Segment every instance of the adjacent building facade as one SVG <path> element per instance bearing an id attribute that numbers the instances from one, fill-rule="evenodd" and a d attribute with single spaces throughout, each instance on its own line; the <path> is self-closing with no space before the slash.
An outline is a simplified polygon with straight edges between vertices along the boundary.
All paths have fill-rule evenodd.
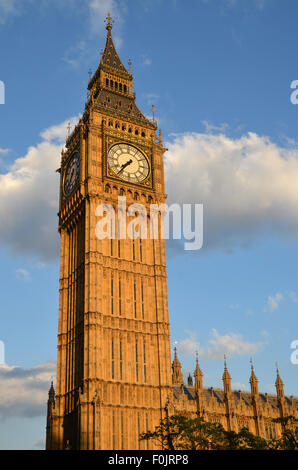
<path id="1" fill-rule="evenodd" d="M 185 386 L 176 350 L 173 364 L 171 364 L 165 249 L 161 228 L 161 214 L 156 210 L 157 235 L 150 239 L 141 233 L 152 230 L 152 221 L 148 215 L 153 207 L 166 203 L 163 158 L 164 151 L 160 130 L 158 135 L 156 122 L 147 118 L 136 106 L 131 70 L 126 69 L 119 58 L 112 39 L 112 20 L 109 14 L 106 21 L 107 34 L 106 45 L 97 70 L 89 82 L 85 112 L 68 139 L 61 156 L 59 227 L 61 238 L 57 372 L 56 392 L 52 384 L 49 392 L 46 449 L 125 449 L 145 449 L 151 447 L 151 443 L 139 442 L 138 434 L 152 429 L 169 413 L 183 413 L 221 422 L 226 428 L 236 430 L 246 424 L 252 432 L 265 437 L 280 433 L 279 427 L 271 422 L 273 417 L 297 414 L 297 399 L 284 397 L 282 380 L 277 378 L 277 397 L 259 394 L 257 380 L 252 369 L 250 394 L 232 391 L 230 376 L 225 366 L 223 390 L 203 388 L 203 375 L 197 362 L 194 386 L 191 377 Z M 98 232 L 98 221 L 112 207 L 118 224 L 109 219 L 111 237 L 103 239 Z M 124 237 L 119 223 L 120 219 L 132 225 L 132 237 Z M 138 230 L 134 225 L 134 216 L 145 208 Z M 133 204 L 135 212 L 128 214 L 126 208 Z"/>

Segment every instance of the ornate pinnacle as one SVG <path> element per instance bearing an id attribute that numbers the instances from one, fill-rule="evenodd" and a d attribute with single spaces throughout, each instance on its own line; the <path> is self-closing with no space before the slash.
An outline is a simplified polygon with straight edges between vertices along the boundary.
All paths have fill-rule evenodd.
<path id="1" fill-rule="evenodd" d="M 106 25 L 106 29 L 109 31 L 111 31 L 112 30 L 114 21 L 112 17 L 111 18 L 111 14 L 112 13 L 108 12 L 108 15 L 105 20 Z"/>

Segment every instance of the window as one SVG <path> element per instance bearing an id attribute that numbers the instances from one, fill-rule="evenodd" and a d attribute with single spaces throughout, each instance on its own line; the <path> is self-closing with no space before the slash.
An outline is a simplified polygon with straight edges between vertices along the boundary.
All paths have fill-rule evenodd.
<path id="1" fill-rule="evenodd" d="M 122 313 L 122 297 L 121 286 L 121 282 L 119 279 L 119 313 L 120 317 Z"/>
<path id="2" fill-rule="evenodd" d="M 120 340 L 120 380 L 122 380 L 123 376 L 123 369 L 122 354 L 122 340 Z"/>
<path id="3" fill-rule="evenodd" d="M 149 429 L 148 426 L 148 415 L 146 412 L 146 433 L 147 433 Z M 146 444 L 146 448 L 148 451 L 148 447 L 149 443 L 147 439 Z"/>
<path id="4" fill-rule="evenodd" d="M 138 411 L 138 449 L 140 449 L 140 445 L 141 441 L 140 442 L 139 438 L 141 432 L 140 427 L 140 414 Z"/>
<path id="5" fill-rule="evenodd" d="M 135 243 L 134 232 L 133 235 L 132 243 L 133 257 L 133 261 L 135 261 Z M 134 228 L 133 229 L 134 231 Z"/>
<path id="6" fill-rule="evenodd" d="M 111 282 L 111 313 L 113 316 L 114 312 L 114 282 L 112 277 Z"/>
<path id="7" fill-rule="evenodd" d="M 134 281 L 134 315 L 136 319 L 137 317 L 137 303 L 136 294 L 137 296 L 136 291 L 136 284 Z"/>
<path id="8" fill-rule="evenodd" d="M 140 236 L 140 261 L 142 262 L 143 257 L 142 254 L 143 254 L 142 249 L 142 239 Z"/>
<path id="9" fill-rule="evenodd" d="M 112 355 L 112 379 L 116 378 L 114 376 L 115 369 L 114 371 L 115 364 L 114 361 L 115 356 L 114 358 L 115 354 L 114 356 L 114 341 L 112 338 L 112 347 L 111 345 L 112 349 L 111 353 Z"/>
<path id="10" fill-rule="evenodd" d="M 122 84 L 120 82 L 119 87 L 119 91 L 122 92 Z"/>
<path id="11" fill-rule="evenodd" d="M 147 373 L 146 375 L 147 370 L 146 365 L 146 342 L 144 338 L 143 348 L 143 352 L 144 366 L 144 380 L 145 384 L 147 380 Z"/>
<path id="12" fill-rule="evenodd" d="M 112 447 L 114 451 L 116 446 L 115 443 L 116 439 L 115 432 L 115 415 L 113 411 L 112 418 Z"/>
<path id="13" fill-rule="evenodd" d="M 121 412 L 121 450 L 124 450 L 124 419 L 123 412 Z"/>
<path id="14" fill-rule="evenodd" d="M 144 321 L 144 295 L 143 280 L 141 283 L 141 306 L 142 318 Z"/>
<path id="15" fill-rule="evenodd" d="M 136 381 L 140 380 L 139 379 L 139 372 L 138 357 L 138 340 L 136 339 L 135 349 L 136 355 Z"/>

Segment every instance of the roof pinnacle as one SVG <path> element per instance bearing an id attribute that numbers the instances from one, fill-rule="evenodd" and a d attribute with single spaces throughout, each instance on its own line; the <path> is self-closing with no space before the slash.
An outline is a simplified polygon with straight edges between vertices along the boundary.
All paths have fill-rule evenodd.
<path id="1" fill-rule="evenodd" d="M 111 14 L 109 11 L 108 14 L 105 20 L 106 25 L 106 29 L 109 31 L 111 31 L 112 30 L 114 21 L 112 17 L 111 18 Z"/>

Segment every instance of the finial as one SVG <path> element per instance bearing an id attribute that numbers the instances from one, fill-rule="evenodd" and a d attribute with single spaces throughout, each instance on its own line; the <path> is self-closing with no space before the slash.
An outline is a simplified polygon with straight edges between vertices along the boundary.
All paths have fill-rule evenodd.
<path id="1" fill-rule="evenodd" d="M 252 357 L 250 358 L 251 370 L 253 371 L 254 370 Z"/>
<path id="2" fill-rule="evenodd" d="M 129 72 L 131 75 L 132 71 L 132 62 L 130 58 L 129 58 L 128 62 L 129 68 Z"/>
<path id="3" fill-rule="evenodd" d="M 67 139 L 69 137 L 72 126 L 71 126 L 70 122 L 68 122 L 67 131 Z"/>
<path id="4" fill-rule="evenodd" d="M 111 14 L 109 11 L 108 14 L 105 20 L 106 25 L 106 29 L 109 31 L 111 31 L 112 30 L 114 21 L 112 17 L 111 18 Z"/>
<path id="5" fill-rule="evenodd" d="M 227 366 L 227 365 L 226 361 L 227 357 L 225 353 L 224 355 L 224 365 L 226 370 Z"/>
<path id="6" fill-rule="evenodd" d="M 90 83 L 92 76 L 92 71 L 90 67 L 88 73 L 89 79 L 89 83 Z"/>
<path id="7" fill-rule="evenodd" d="M 156 109 L 154 105 L 152 105 L 152 110 L 153 118 L 153 122 L 155 122 L 155 113 Z"/>

